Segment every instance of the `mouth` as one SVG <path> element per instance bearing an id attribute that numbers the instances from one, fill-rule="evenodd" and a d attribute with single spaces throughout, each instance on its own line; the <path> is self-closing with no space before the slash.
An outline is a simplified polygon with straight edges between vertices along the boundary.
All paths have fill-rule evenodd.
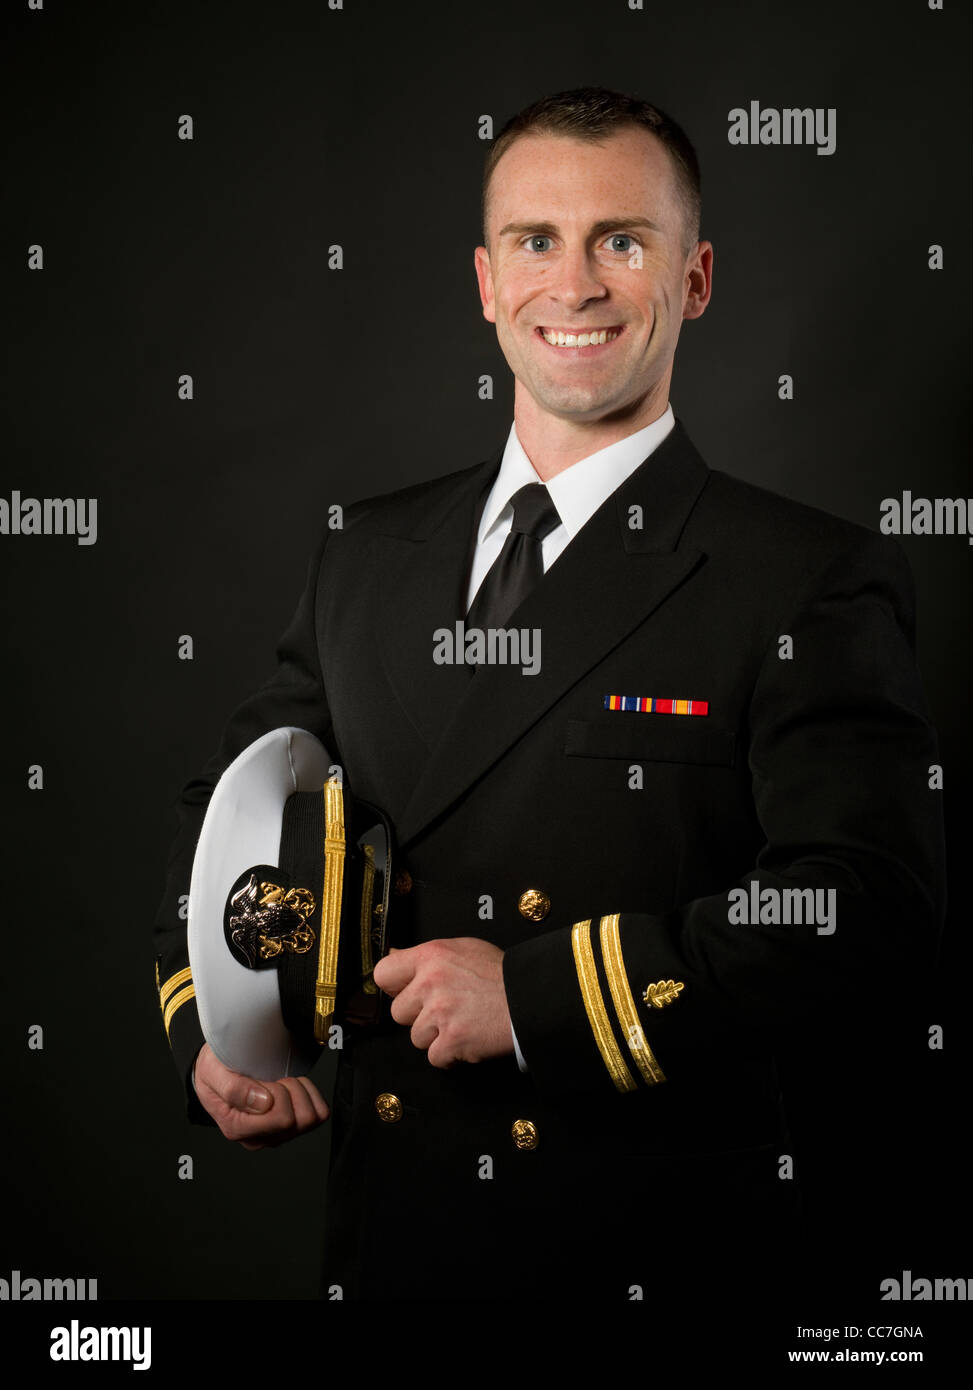
<path id="1" fill-rule="evenodd" d="M 535 331 L 547 345 L 561 352 L 572 351 L 587 356 L 607 347 L 624 332 L 624 324 L 581 330 L 583 331 L 562 329 L 552 326 L 538 326 Z"/>

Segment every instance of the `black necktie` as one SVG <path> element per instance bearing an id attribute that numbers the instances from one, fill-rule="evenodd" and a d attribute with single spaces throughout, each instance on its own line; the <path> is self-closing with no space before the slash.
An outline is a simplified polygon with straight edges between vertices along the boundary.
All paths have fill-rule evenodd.
<path id="1" fill-rule="evenodd" d="M 497 559 L 481 583 L 466 618 L 466 626 L 483 629 L 501 627 L 543 575 L 542 542 L 560 523 L 560 518 L 545 486 L 540 483 L 524 485 L 511 499 L 514 511 L 512 528 Z"/>

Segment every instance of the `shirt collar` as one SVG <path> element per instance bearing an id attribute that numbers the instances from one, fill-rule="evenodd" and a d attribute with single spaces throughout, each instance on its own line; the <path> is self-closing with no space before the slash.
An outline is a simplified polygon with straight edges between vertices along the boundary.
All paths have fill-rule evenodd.
<path id="1" fill-rule="evenodd" d="M 594 453 L 563 470 L 547 483 L 548 491 L 571 540 L 604 502 L 658 446 L 676 424 L 671 404 L 664 413 L 649 425 L 627 437 Z M 478 542 L 482 542 L 507 511 L 512 497 L 524 485 L 541 481 L 522 447 L 513 423 L 507 440 L 499 472 L 485 504 L 478 530 Z"/>

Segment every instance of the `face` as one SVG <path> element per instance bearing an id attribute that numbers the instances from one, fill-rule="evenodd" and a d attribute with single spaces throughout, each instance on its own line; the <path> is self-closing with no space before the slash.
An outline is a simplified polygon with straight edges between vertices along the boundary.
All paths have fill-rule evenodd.
<path id="1" fill-rule="evenodd" d="M 683 217 L 672 166 L 664 146 L 647 131 L 631 126 L 598 143 L 548 134 L 525 135 L 513 143 L 498 162 L 491 181 L 487 213 L 488 248 L 477 248 L 476 265 L 484 316 L 496 326 L 499 342 L 521 392 L 526 392 L 539 410 L 562 419 L 589 422 L 638 412 L 644 405 L 665 404 L 681 320 L 700 316 L 709 298 L 713 247 L 703 241 L 685 253 Z"/>

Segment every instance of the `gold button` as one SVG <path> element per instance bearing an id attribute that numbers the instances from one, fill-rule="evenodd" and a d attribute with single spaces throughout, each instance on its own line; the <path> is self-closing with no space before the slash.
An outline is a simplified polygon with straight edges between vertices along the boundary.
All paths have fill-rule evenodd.
<path id="1" fill-rule="evenodd" d="M 548 896 L 540 890 L 531 889 L 524 892 L 518 900 L 518 909 L 522 915 L 529 920 L 536 922 L 543 920 L 550 911 L 551 902 Z"/>
<path id="2" fill-rule="evenodd" d="M 376 1097 L 375 1108 L 381 1120 L 388 1123 L 394 1123 L 400 1120 L 403 1114 L 403 1107 L 399 1098 L 395 1094 L 382 1092 Z"/>
<path id="3" fill-rule="evenodd" d="M 536 1148 L 539 1141 L 537 1129 L 532 1121 L 521 1119 L 517 1119 L 512 1126 L 511 1132 L 516 1148 L 523 1150 L 532 1150 Z"/>
<path id="4" fill-rule="evenodd" d="M 413 882 L 411 875 L 407 870 L 401 870 L 395 874 L 394 889 L 395 894 L 401 896 L 409 894 L 412 890 Z"/>

